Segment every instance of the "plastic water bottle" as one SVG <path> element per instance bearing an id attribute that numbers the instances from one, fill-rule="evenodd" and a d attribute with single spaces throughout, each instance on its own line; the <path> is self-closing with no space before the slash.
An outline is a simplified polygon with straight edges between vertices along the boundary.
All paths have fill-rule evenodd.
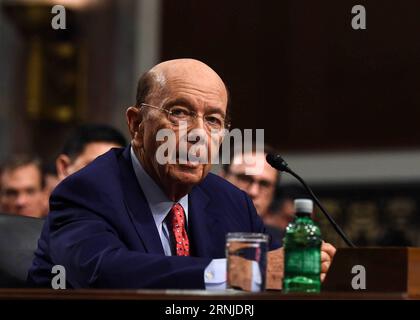
<path id="1" fill-rule="evenodd" d="M 294 292 L 315 293 L 319 293 L 321 285 L 320 277 L 321 269 L 321 246 L 322 242 L 320 229 L 311 218 L 313 210 L 313 204 L 312 200 L 306 199 L 296 199 L 294 203 L 295 205 L 296 216 L 294 221 L 287 226 L 284 241 L 284 252 L 285 250 L 284 265 L 283 292 L 286 293 Z"/>

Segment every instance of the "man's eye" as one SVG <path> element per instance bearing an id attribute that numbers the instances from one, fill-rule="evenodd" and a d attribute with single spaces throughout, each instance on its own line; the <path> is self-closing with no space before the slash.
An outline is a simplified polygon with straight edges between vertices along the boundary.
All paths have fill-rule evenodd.
<path id="1" fill-rule="evenodd" d="M 249 176 L 245 174 L 238 174 L 237 177 L 239 180 L 247 183 L 252 183 L 253 181 L 252 177 Z"/>
<path id="2" fill-rule="evenodd" d="M 3 191 L 4 196 L 9 197 L 17 197 L 17 196 L 19 192 L 17 190 L 11 189 L 7 189 Z"/>
<path id="3" fill-rule="evenodd" d="M 266 188 L 270 188 L 272 186 L 270 182 L 268 181 L 263 180 L 259 182 L 260 186 L 261 187 Z"/>
<path id="4" fill-rule="evenodd" d="M 219 117 L 215 116 L 207 116 L 206 119 L 207 122 L 212 125 L 216 125 L 218 126 L 222 125 L 222 121 Z"/>
<path id="5" fill-rule="evenodd" d="M 172 108 L 171 110 L 170 108 L 171 115 L 178 117 L 185 117 L 189 115 L 190 113 L 187 109 L 181 108 Z"/>
<path id="6" fill-rule="evenodd" d="M 34 188 L 28 188 L 27 190 L 26 188 L 26 193 L 29 195 L 34 195 L 35 194 L 37 190 Z"/>

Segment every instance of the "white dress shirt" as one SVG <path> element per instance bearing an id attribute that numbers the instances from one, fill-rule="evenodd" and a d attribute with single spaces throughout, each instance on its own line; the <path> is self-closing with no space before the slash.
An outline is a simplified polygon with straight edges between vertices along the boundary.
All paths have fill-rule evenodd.
<path id="1" fill-rule="evenodd" d="M 155 222 L 166 257 L 172 255 L 170 234 L 165 219 L 175 202 L 171 201 L 151 177 L 146 172 L 131 147 L 131 158 L 136 177 L 140 186 L 144 193 Z M 222 290 L 226 288 L 226 259 L 213 259 L 211 263 L 206 268 L 204 274 L 204 279 L 207 290 Z M 186 220 L 186 227 L 188 224 L 188 193 L 177 202 L 184 208 Z"/>

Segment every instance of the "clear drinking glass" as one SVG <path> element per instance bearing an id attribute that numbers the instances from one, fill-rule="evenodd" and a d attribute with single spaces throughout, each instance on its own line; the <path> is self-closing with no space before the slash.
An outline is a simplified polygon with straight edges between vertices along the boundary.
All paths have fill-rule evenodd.
<path id="1" fill-rule="evenodd" d="M 268 235 L 260 233 L 228 233 L 226 239 L 227 274 L 227 288 L 236 289 L 253 292 L 265 291 L 268 242 Z"/>

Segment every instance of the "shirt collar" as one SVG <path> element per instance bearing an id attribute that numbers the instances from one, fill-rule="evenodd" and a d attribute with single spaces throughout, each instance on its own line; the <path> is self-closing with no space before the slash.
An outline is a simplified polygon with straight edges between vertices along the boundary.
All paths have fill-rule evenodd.
<path id="1" fill-rule="evenodd" d="M 172 207 L 176 202 L 171 201 L 151 177 L 147 173 L 142 166 L 140 162 L 134 152 L 133 148 L 130 146 L 130 151 L 132 163 L 135 173 L 137 180 L 145 195 L 147 201 L 151 210 L 154 219 L 157 226 L 161 225 L 163 221 L 169 212 Z M 185 214 L 188 223 L 188 194 L 183 197 L 177 202 L 183 207 Z"/>

